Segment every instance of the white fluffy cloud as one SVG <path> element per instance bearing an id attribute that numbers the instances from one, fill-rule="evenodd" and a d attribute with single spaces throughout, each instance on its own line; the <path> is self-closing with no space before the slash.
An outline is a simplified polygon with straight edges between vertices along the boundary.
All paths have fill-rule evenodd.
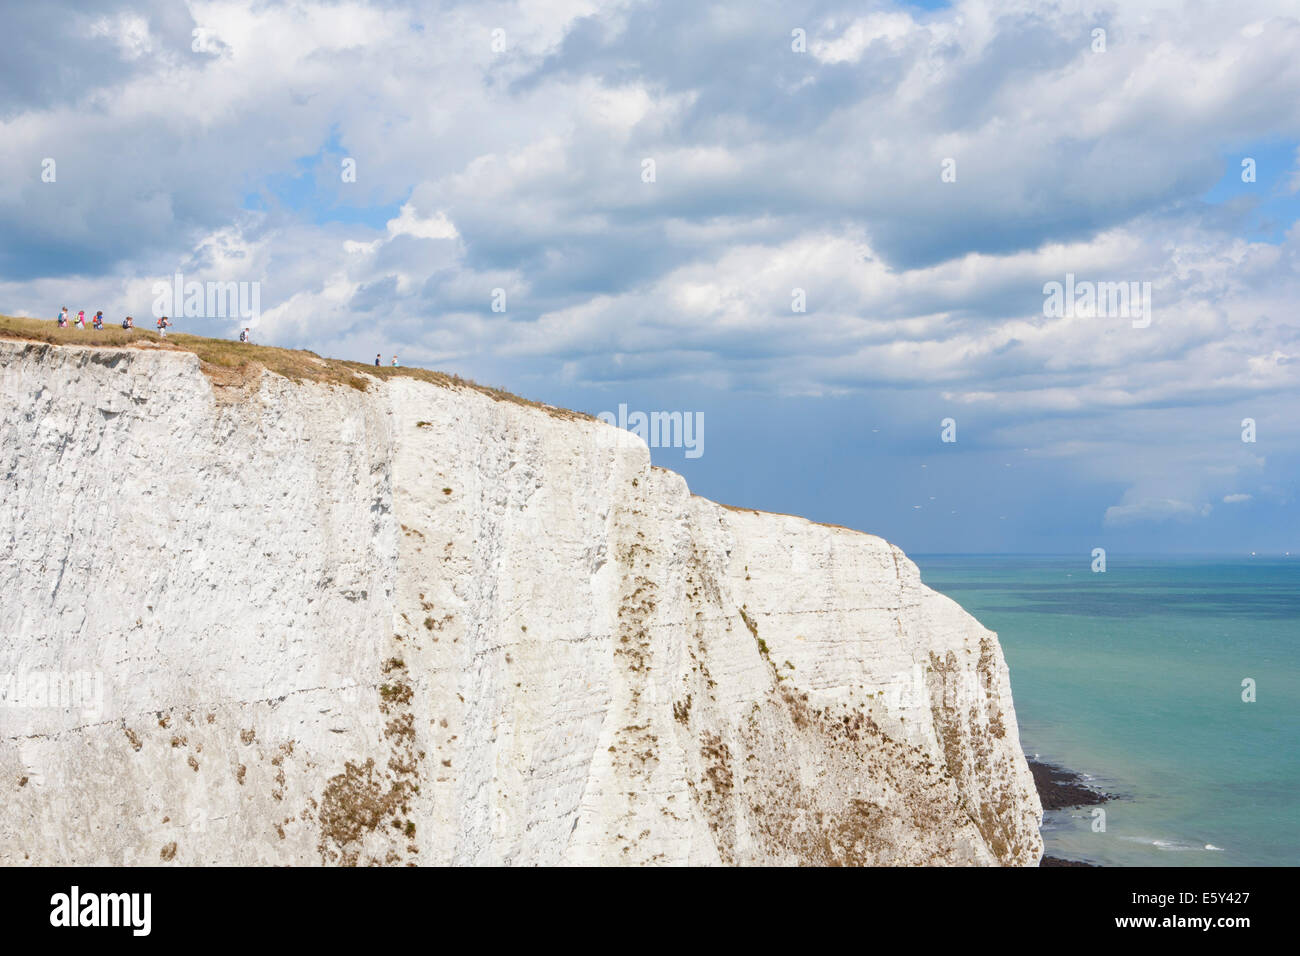
<path id="1" fill-rule="evenodd" d="M 1300 15 L 1279 0 L 1197 5 L 1172 15 L 1164 4 L 961 0 L 943 11 L 765 3 L 742 11 L 689 3 L 246 3 L 221 0 L 187 5 L 118 2 L 91 16 L 51 6 L 48 25 L 102 64 L 67 81 L 33 80 L 0 103 L 0 308 L 40 315 L 77 302 L 112 312 L 144 311 L 150 282 L 179 270 L 195 278 L 261 282 L 264 313 L 260 338 L 324 351 L 401 349 L 407 362 L 487 364 L 502 374 L 588 383 L 636 380 L 720 384 L 811 396 L 868 389 L 925 390 L 960 412 L 990 416 L 993 436 L 1053 459 L 1088 454 L 1078 467 L 1129 488 L 1104 517 L 1108 525 L 1205 516 L 1213 500 L 1241 501 L 1240 481 L 1270 482 L 1270 466 L 1237 462 L 1241 449 L 1182 432 L 1209 411 L 1253 414 L 1296 449 L 1300 433 L 1277 409 L 1300 396 L 1299 229 L 1264 239 L 1244 228 L 1264 194 L 1211 205 L 1202 200 L 1252 142 L 1300 141 Z M 1047 317 L 1042 285 L 1069 275 L 1092 282 L 1150 282 L 1154 318 L 1144 329 L 1121 317 Z M 45 51 L 18 46 L 9 70 L 40 72 Z M 1164 447 L 1179 465 L 1148 469 L 1132 449 Z M 1293 147 L 1280 192 L 1294 195 L 1300 176 Z M 1170 469 L 1186 467 L 1203 476 L 1174 492 Z M 41 181 L 43 159 L 57 160 L 57 182 Z M 807 53 L 790 49 L 793 29 L 807 31 Z M 1094 28 L 1107 32 L 1105 53 L 1092 50 Z M 338 175 L 342 161 L 354 162 L 355 183 Z M 490 308 L 499 288 L 509 304 L 504 314 Z M 802 289 L 808 311 L 790 309 Z M 951 158 L 957 181 L 940 178 Z"/>

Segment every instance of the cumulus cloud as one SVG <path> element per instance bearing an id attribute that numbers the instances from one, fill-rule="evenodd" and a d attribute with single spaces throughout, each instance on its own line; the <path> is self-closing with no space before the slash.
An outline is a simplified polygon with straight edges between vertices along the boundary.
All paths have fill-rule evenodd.
<path id="1" fill-rule="evenodd" d="M 1140 521 L 1161 521 L 1173 519 L 1184 520 L 1197 517 L 1206 517 L 1211 513 L 1210 504 L 1199 504 L 1167 498 L 1148 498 L 1109 507 L 1105 513 L 1104 524 L 1109 527 L 1129 524 Z"/>
<path id="2" fill-rule="evenodd" d="M 960 0 L 941 10 L 838 2 L 705 5 L 686 0 L 531 3 L 123 2 L 85 12 L 61 2 L 20 7 L 0 86 L 0 308 L 47 315 L 72 299 L 112 312 L 145 311 L 151 282 L 183 270 L 189 278 L 260 282 L 263 341 L 367 355 L 377 334 L 409 362 L 486 364 L 502 377 L 587 384 L 709 385 L 789 395 L 923 394 L 987 423 L 982 440 L 1022 448 L 1115 487 L 1117 500 L 1098 520 L 1110 526 L 1208 517 L 1211 499 L 1236 500 L 1280 479 L 1268 457 L 1246 455 L 1230 423 L 1250 414 L 1274 443 L 1294 453 L 1300 434 L 1279 408 L 1300 398 L 1300 234 L 1290 205 L 1268 205 L 1295 192 L 1300 113 L 1300 15 L 1274 0 L 1199 5 L 1171 17 L 1163 4 Z M 1069 275 L 1082 282 L 1150 284 L 1152 316 L 1143 328 L 1124 315 L 1046 315 L 1043 286 Z M 1291 143 L 1274 186 L 1212 202 L 1205 195 L 1232 175 L 1249 144 Z M 1279 235 L 1252 234 L 1244 224 L 1262 214 L 1284 222 Z M 1092 49 L 1093 28 L 1106 29 L 1106 51 Z"/>

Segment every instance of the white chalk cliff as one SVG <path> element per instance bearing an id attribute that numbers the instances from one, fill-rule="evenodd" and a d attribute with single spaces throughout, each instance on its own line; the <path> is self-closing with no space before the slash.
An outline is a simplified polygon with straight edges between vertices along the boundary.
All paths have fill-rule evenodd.
<path id="1" fill-rule="evenodd" d="M 260 374 L 245 388 L 214 385 L 192 353 L 141 348 L 101 349 L 0 341 L 0 547 L 0 864 L 904 864 L 1037 864 L 1041 808 L 1020 746 L 1005 662 L 996 637 L 949 599 L 928 589 L 902 551 L 877 537 L 787 516 L 730 509 L 692 495 L 681 476 L 652 466 L 641 440 L 595 420 L 399 376 L 361 390 Z M 52 678 L 76 683 L 103 691 L 51 702 Z"/>

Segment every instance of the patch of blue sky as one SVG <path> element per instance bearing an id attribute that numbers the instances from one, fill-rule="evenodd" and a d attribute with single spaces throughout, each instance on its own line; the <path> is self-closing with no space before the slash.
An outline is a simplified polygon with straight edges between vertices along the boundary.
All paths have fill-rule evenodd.
<path id="1" fill-rule="evenodd" d="M 341 177 L 342 161 L 347 155 L 338 137 L 338 131 L 334 129 L 328 139 L 316 152 L 299 157 L 293 161 L 294 170 L 270 174 L 244 196 L 243 209 L 267 212 L 275 209 L 288 210 L 315 225 L 334 223 L 365 226 L 382 231 L 388 221 L 398 216 L 405 197 L 388 203 L 345 202 L 348 190 L 340 188 L 344 183 Z"/>
<path id="2" fill-rule="evenodd" d="M 1246 239 L 1276 244 L 1282 242 L 1288 229 L 1300 218 L 1300 142 L 1292 140 L 1275 140 L 1252 143 L 1225 155 L 1225 175 L 1201 197 L 1205 203 L 1217 206 L 1236 205 L 1249 212 L 1241 217 L 1239 227 Z M 1253 171 L 1253 182 L 1247 175 Z"/>

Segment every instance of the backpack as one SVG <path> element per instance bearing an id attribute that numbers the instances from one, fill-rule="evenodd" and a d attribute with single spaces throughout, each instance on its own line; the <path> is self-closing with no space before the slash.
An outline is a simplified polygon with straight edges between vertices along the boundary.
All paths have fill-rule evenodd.
<path id="1" fill-rule="evenodd" d="M 124 330 L 129 328 L 130 327 L 128 323 L 124 320 L 122 323 L 122 327 Z"/>
<path id="2" fill-rule="evenodd" d="M 241 331 L 239 337 L 239 341 L 243 342 L 247 342 L 247 331 Z"/>

